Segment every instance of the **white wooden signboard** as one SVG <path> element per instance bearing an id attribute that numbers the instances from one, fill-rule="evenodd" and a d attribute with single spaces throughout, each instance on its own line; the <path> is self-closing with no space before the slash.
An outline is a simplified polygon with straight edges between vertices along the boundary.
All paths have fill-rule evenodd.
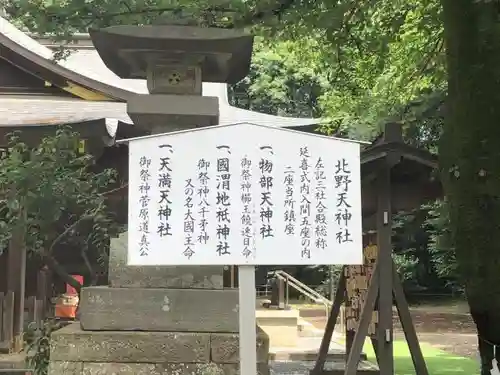
<path id="1" fill-rule="evenodd" d="M 193 265 L 239 265 L 240 370 L 242 375 L 256 375 L 256 349 L 255 304 L 255 265 L 362 264 L 362 235 L 360 165 L 360 145 L 355 142 L 265 126 L 243 123 L 146 137 L 129 140 L 129 176 L 128 265 L 172 266 Z"/>
<path id="2" fill-rule="evenodd" d="M 362 264 L 362 232 L 360 178 L 360 145 L 355 142 L 282 129 L 245 123 L 172 133 L 129 140 L 129 232 L 128 265 L 287 265 Z"/>

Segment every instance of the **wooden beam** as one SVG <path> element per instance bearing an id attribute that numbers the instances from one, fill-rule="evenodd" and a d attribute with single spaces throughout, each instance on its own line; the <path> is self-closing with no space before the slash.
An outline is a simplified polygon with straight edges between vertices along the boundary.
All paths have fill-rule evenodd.
<path id="1" fill-rule="evenodd" d="M 335 327 L 340 311 L 341 306 L 345 301 L 346 286 L 345 265 L 342 269 L 341 275 L 336 290 L 332 308 L 327 322 L 322 340 L 320 346 L 317 359 L 314 368 L 310 372 L 311 375 L 318 375 L 322 373 L 324 369 L 324 365 L 326 361 L 331 341 Z"/>
<path id="2" fill-rule="evenodd" d="M 370 335 L 370 339 L 374 352 L 376 359 L 378 365 L 379 363 L 379 352 L 378 350 L 379 346 L 378 341 L 379 343 L 378 337 L 372 334 L 373 335 Z M 375 305 L 375 309 L 378 313 L 379 309 L 379 299 L 377 298 Z"/>
<path id="3" fill-rule="evenodd" d="M 347 363 L 349 356 L 350 352 L 351 352 L 355 336 L 356 335 L 356 331 L 352 330 L 347 330 L 346 328 L 345 337 L 345 344 L 346 356 L 345 360 Z"/>
<path id="4" fill-rule="evenodd" d="M 414 325 L 413 325 L 408 304 L 406 300 L 399 276 L 393 262 L 393 269 L 392 273 L 393 281 L 393 290 L 399 317 L 405 336 L 412 358 L 416 375 L 429 375 L 427 367 L 420 347 L 418 337 Z"/>
<path id="5" fill-rule="evenodd" d="M 376 300 L 379 292 L 379 274 L 378 270 L 379 260 L 377 260 L 367 293 L 364 306 L 363 306 L 358 328 L 355 334 L 350 353 L 349 353 L 344 375 L 357 375 L 358 365 L 361 358 L 361 354 L 365 340 L 367 336 L 369 324 L 371 322 Z"/>
<path id="6" fill-rule="evenodd" d="M 377 181 L 378 204 L 377 205 L 377 234 L 378 256 L 378 267 L 377 272 L 379 276 L 378 311 L 379 320 L 377 325 L 378 355 L 380 373 L 386 375 L 394 375 L 393 350 L 393 299 L 392 270 L 393 266 L 392 253 L 392 224 L 390 166 L 392 165 L 388 164 L 385 169 L 381 171 Z"/>

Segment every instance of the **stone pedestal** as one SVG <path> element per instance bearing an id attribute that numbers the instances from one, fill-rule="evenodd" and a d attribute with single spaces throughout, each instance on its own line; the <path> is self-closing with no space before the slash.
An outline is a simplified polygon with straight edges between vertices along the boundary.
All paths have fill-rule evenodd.
<path id="1" fill-rule="evenodd" d="M 178 288 L 183 289 L 187 288 L 204 289 L 223 289 L 223 271 L 221 267 L 214 266 L 196 267 L 153 267 L 127 266 L 127 255 L 128 237 L 126 232 L 111 241 L 111 246 L 112 250 L 110 252 L 108 278 L 110 287 L 125 288 Z"/>
<path id="2" fill-rule="evenodd" d="M 86 287 L 81 292 L 80 322 L 72 324 L 52 334 L 49 375 L 119 375 L 123 374 L 184 375 L 239 375 L 238 304 L 238 289 L 222 289 L 221 267 L 126 267 L 126 233 L 112 241 L 110 253 L 110 287 Z M 257 353 L 259 374 L 268 375 L 269 337 L 258 327 Z"/>
<path id="3" fill-rule="evenodd" d="M 82 374 L 95 375 L 129 375 L 142 374 L 165 375 L 238 375 L 239 351 L 238 335 L 230 333 L 172 332 L 137 332 L 115 331 L 83 331 L 78 323 L 74 323 L 52 334 L 49 375 L 78 375 Z M 258 328 L 257 355 L 259 374 L 268 375 L 268 337 Z"/>
<path id="4" fill-rule="evenodd" d="M 134 267 L 126 266 L 126 252 L 127 234 L 123 233 L 120 237 L 112 240 L 110 249 L 109 276 L 110 286 L 84 288 L 81 293 L 80 322 L 72 324 L 52 334 L 49 375 L 134 375 L 138 374 L 159 375 L 239 375 L 238 289 L 223 289 L 221 267 Z M 257 326 L 257 357 L 259 374 L 268 375 L 269 337 Z"/>

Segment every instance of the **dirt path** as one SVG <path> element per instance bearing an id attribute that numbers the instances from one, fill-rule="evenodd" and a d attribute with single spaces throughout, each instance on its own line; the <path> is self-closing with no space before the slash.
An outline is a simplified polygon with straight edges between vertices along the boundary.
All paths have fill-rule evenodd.
<path id="1" fill-rule="evenodd" d="M 412 318 L 420 340 L 448 353 L 464 357 L 477 358 L 477 337 L 475 333 L 475 327 L 469 315 L 465 313 L 446 312 L 431 310 L 427 311 L 419 308 L 411 311 Z M 307 312 L 301 315 L 317 328 L 324 329 L 326 322 L 324 311 L 320 314 L 314 314 Z M 396 339 L 405 340 L 397 314 L 394 315 L 394 330 Z"/>
<path id="2" fill-rule="evenodd" d="M 445 351 L 445 352 L 459 356 L 472 358 L 474 359 L 478 357 L 477 346 L 477 336 L 474 334 L 446 333 L 418 333 L 420 342 L 429 344 L 438 349 Z M 401 332 L 396 332 L 396 338 L 404 340 L 404 334 Z"/>

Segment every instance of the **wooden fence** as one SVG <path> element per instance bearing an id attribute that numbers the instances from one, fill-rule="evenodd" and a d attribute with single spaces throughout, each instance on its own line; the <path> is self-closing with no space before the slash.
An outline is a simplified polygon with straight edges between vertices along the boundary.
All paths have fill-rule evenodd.
<path id="1" fill-rule="evenodd" d="M 8 292 L 6 293 L 0 293 L 0 353 L 9 353 L 13 339 L 14 315 L 14 292 Z"/>
<path id="2" fill-rule="evenodd" d="M 47 307 L 46 301 L 41 300 L 34 296 L 26 297 L 24 306 L 25 314 L 24 319 L 26 323 L 30 324 L 34 324 L 38 327 L 40 327 L 46 317 L 48 312 Z"/>
<path id="3" fill-rule="evenodd" d="M 14 292 L 0 293 L 0 353 L 8 353 L 11 351 L 13 339 L 14 315 Z M 35 296 L 31 296 L 24 299 L 24 321 L 25 325 L 32 324 L 39 328 L 47 316 L 48 310 L 45 301 L 40 300 Z"/>

